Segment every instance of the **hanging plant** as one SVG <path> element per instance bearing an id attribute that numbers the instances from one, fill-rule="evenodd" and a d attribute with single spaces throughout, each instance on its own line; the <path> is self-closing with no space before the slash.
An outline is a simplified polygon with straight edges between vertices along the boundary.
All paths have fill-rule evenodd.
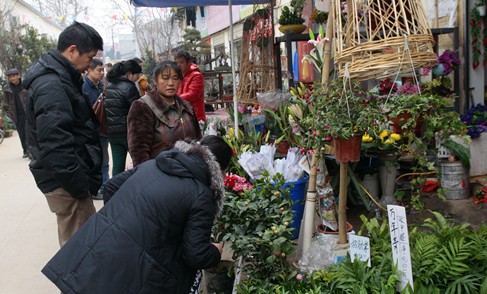
<path id="1" fill-rule="evenodd" d="M 471 9 L 470 18 L 470 29 L 471 35 L 472 61 L 472 65 L 474 69 L 478 67 L 480 63 L 481 47 L 482 42 L 481 37 L 482 19 L 476 7 Z M 484 34 L 485 36 L 485 31 Z"/>

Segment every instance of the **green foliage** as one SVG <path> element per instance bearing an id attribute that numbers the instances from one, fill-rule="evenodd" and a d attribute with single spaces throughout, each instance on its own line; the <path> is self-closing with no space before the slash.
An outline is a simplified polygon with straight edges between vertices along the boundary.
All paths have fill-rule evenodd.
<path id="1" fill-rule="evenodd" d="M 204 57 L 211 54 L 211 46 L 207 43 L 202 41 L 201 32 L 191 27 L 184 28 L 184 33 L 182 36 L 182 41 L 179 42 L 180 50 L 187 51 L 195 60 L 198 64 L 202 64 Z"/>
<path id="2" fill-rule="evenodd" d="M 475 228 L 468 224 L 455 225 L 443 217 L 440 213 L 432 212 L 433 217 L 425 220 L 422 226 L 410 226 L 409 234 L 414 290 L 410 287 L 406 287 L 400 294 L 481 293 L 487 293 L 487 225 L 482 225 Z M 370 239 L 371 249 L 372 267 L 368 268 L 365 262 L 358 261 L 352 262 L 347 258 L 342 262 L 304 276 L 300 281 L 292 277 L 280 283 L 250 277 L 239 289 L 239 293 L 329 293 L 338 294 L 349 293 L 353 294 L 370 293 L 396 293 L 395 289 L 398 278 L 398 273 L 393 264 L 389 230 L 386 218 L 381 223 L 376 218 L 371 219 L 361 216 L 363 225 L 357 235 L 367 235 Z M 318 288 L 322 292 L 314 292 Z"/>
<path id="3" fill-rule="evenodd" d="M 234 254 L 234 259 L 244 258 L 244 263 L 242 269 L 244 274 L 256 279 L 265 279 L 272 282 L 296 273 L 287 262 L 286 257 L 295 251 L 290 239 L 294 229 L 289 226 L 293 219 L 292 202 L 290 195 L 290 187 L 283 189 L 285 181 L 282 175 L 278 174 L 271 178 L 267 174 L 261 179 L 254 179 L 253 188 L 238 194 L 230 193 L 226 195 L 224 211 L 221 222 L 225 225 L 223 229 L 226 233 L 222 241 L 230 241 Z"/>
<path id="4" fill-rule="evenodd" d="M 301 24 L 302 24 L 306 21 L 305 20 L 302 16 L 303 9 L 305 1 L 306 0 L 292 0 L 290 6 L 292 7 L 284 6 L 282 9 L 282 11 L 278 21 L 279 25 Z"/>
<path id="5" fill-rule="evenodd" d="M 330 141 L 337 138 L 349 138 L 355 135 L 361 135 L 376 125 L 380 114 L 377 107 L 373 107 L 369 102 L 367 93 L 362 91 L 358 83 L 345 84 L 340 78 L 329 82 L 325 85 L 319 83 L 314 85 L 313 90 L 309 99 L 309 103 L 313 105 L 313 112 L 308 116 L 304 118 L 302 123 L 308 125 L 309 129 L 315 132 L 315 146 L 322 145 L 323 141 Z M 317 132 L 321 136 L 316 136 Z"/>
<path id="6" fill-rule="evenodd" d="M 43 53 L 50 49 L 55 48 L 54 42 L 45 36 L 39 36 L 38 31 L 34 28 L 26 24 L 22 25 L 16 25 L 11 26 L 13 27 L 7 31 L 0 29 L 0 64 L 2 68 L 6 69 L 14 67 L 18 68 L 21 73 L 25 73 L 31 63 L 41 57 Z"/>
<path id="7" fill-rule="evenodd" d="M 463 165 L 468 169 L 470 168 L 470 149 L 458 143 L 451 140 L 446 140 L 442 145 L 449 149 L 455 156 L 459 158 Z"/>

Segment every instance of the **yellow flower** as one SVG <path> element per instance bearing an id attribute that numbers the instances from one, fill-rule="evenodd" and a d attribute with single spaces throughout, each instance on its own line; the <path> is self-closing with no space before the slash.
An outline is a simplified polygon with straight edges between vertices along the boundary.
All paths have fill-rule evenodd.
<path id="1" fill-rule="evenodd" d="M 380 132 L 379 137 L 383 138 L 387 137 L 390 133 L 390 131 L 388 130 L 384 130 Z"/>
<path id="2" fill-rule="evenodd" d="M 362 142 L 368 143 L 369 142 L 373 141 L 373 138 L 371 137 L 370 136 L 368 133 L 364 133 L 364 135 L 362 137 Z"/>
<path id="3" fill-rule="evenodd" d="M 230 138 L 233 138 L 235 135 L 234 129 L 232 128 L 228 128 L 228 129 L 227 133 Z"/>
<path id="4" fill-rule="evenodd" d="M 384 144 L 388 144 L 389 145 L 394 143 L 394 140 L 390 138 L 386 140 L 385 139 Z"/>
<path id="5" fill-rule="evenodd" d="M 391 138 L 396 141 L 401 140 L 401 135 L 396 133 L 392 133 L 390 136 L 390 138 Z"/>

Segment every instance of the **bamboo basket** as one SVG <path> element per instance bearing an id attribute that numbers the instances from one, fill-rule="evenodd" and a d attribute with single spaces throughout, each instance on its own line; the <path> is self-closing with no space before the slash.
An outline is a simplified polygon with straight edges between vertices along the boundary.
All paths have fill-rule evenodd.
<path id="1" fill-rule="evenodd" d="M 425 17 L 423 8 L 419 0 L 347 0 L 345 4 L 335 6 L 335 34 L 334 38 L 335 58 L 334 62 L 338 69 L 339 76 L 343 76 L 345 72 L 345 63 L 350 62 L 348 69 L 351 78 L 357 80 L 364 80 L 374 78 L 383 78 L 395 75 L 399 72 L 408 73 L 420 68 L 432 66 L 437 63 L 433 48 L 434 40 Z"/>

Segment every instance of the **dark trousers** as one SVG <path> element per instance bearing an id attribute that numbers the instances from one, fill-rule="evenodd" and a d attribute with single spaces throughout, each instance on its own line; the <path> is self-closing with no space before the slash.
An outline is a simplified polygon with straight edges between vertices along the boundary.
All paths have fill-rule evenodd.
<path id="1" fill-rule="evenodd" d="M 102 177 L 103 175 L 102 185 L 100 189 L 101 190 L 103 189 L 106 183 L 109 179 L 109 159 L 108 146 L 109 142 L 108 137 L 100 136 L 99 139 L 102 151 L 103 158 L 102 159 Z"/>
<path id="2" fill-rule="evenodd" d="M 109 142 L 111 147 L 113 167 L 112 168 L 112 177 L 114 177 L 125 170 L 126 159 L 128 151 L 128 142 L 126 137 L 109 137 Z"/>
<path id="3" fill-rule="evenodd" d="M 26 139 L 26 118 L 24 114 L 22 112 L 21 114 L 17 113 L 17 121 L 15 122 L 17 130 L 23 151 L 24 154 L 28 154 L 28 149 Z"/>

